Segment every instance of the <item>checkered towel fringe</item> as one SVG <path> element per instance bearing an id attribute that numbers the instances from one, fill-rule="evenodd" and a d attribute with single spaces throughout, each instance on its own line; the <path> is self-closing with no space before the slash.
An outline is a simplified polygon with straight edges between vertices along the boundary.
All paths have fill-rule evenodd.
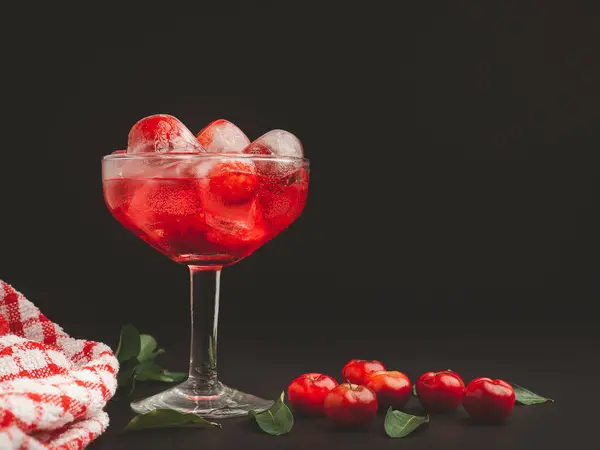
<path id="1" fill-rule="evenodd" d="M 32 303 L 8 284 L 0 280 L 0 450 L 76 450 L 85 448 L 108 427 L 108 416 L 103 410 L 107 402 L 115 394 L 118 363 L 109 347 L 101 343 L 71 338 L 57 325 L 44 316 Z"/>

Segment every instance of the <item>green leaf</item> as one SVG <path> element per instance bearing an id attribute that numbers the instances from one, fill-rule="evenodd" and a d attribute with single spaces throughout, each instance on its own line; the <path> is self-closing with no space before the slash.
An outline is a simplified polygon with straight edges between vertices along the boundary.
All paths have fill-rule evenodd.
<path id="1" fill-rule="evenodd" d="M 177 427 L 206 425 L 221 428 L 220 423 L 210 422 L 195 414 L 189 413 L 182 413 L 168 409 L 157 409 L 143 415 L 139 415 L 133 418 L 125 427 L 122 431 L 123 433 L 145 429 L 156 428 Z"/>
<path id="2" fill-rule="evenodd" d="M 138 358 L 140 362 L 151 361 L 155 356 L 153 352 L 155 351 L 158 345 L 155 338 L 147 334 L 141 334 L 139 338 L 140 340 L 140 348 Z"/>
<path id="3" fill-rule="evenodd" d="M 121 387 L 127 384 L 132 379 L 137 366 L 140 364 L 136 357 L 120 363 L 120 367 L 117 376 L 117 386 Z"/>
<path id="4" fill-rule="evenodd" d="M 117 376 L 117 387 L 116 400 L 120 397 L 127 396 L 131 395 L 135 387 L 135 371 L 139 364 L 138 358 L 132 358 L 124 362 L 120 363 L 120 367 Z"/>
<path id="5" fill-rule="evenodd" d="M 153 360 L 156 356 L 157 356 L 166 352 L 165 351 L 163 348 L 159 348 L 159 349 L 155 351 L 152 355 Z"/>
<path id="6" fill-rule="evenodd" d="M 158 346 L 156 339 L 150 335 L 146 334 L 141 334 L 132 324 L 128 324 L 122 327 L 119 341 L 115 355 L 119 361 L 120 367 L 117 376 L 117 390 L 116 395 L 112 397 L 114 401 L 132 394 L 137 381 L 158 381 L 171 383 L 183 380 L 187 374 L 182 372 L 171 372 L 154 363 L 154 359 L 159 355 L 166 351 Z"/>
<path id="7" fill-rule="evenodd" d="M 138 381 L 145 381 L 149 379 L 150 375 L 157 373 L 161 373 L 163 369 L 157 364 L 152 361 L 146 361 L 140 363 L 136 368 L 135 372 L 135 376 Z"/>
<path id="8" fill-rule="evenodd" d="M 515 392 L 516 402 L 521 405 L 529 405 L 540 404 L 548 402 L 554 402 L 554 400 L 549 398 L 543 397 L 532 392 L 527 389 L 516 384 L 511 384 Z"/>
<path id="9" fill-rule="evenodd" d="M 162 369 L 158 371 L 149 371 L 140 373 L 136 376 L 137 380 L 142 381 L 155 381 L 171 383 L 181 381 L 185 378 L 187 374 L 182 372 L 170 372 Z"/>
<path id="10" fill-rule="evenodd" d="M 294 418 L 291 411 L 284 402 L 285 393 L 283 391 L 281 395 L 271 408 L 263 412 L 249 411 L 249 416 L 254 419 L 262 431 L 268 434 L 277 436 L 289 433 L 293 427 L 294 423 Z"/>
<path id="11" fill-rule="evenodd" d="M 119 343 L 116 352 L 116 356 L 119 362 L 124 362 L 129 360 L 132 358 L 137 358 L 140 353 L 141 344 L 140 339 L 140 335 L 137 329 L 133 325 L 129 324 L 122 327 Z"/>
<path id="12" fill-rule="evenodd" d="M 161 371 L 157 372 L 146 372 L 142 374 L 138 375 L 137 379 L 140 381 L 157 381 L 170 383 L 183 380 L 187 374 L 183 373 L 176 373 L 173 375 L 167 371 Z"/>
<path id="13" fill-rule="evenodd" d="M 416 390 L 416 383 L 414 386 L 413 384 L 412 391 L 413 396 L 418 397 L 418 394 Z"/>
<path id="14" fill-rule="evenodd" d="M 394 410 L 390 407 L 387 412 L 384 424 L 386 434 L 392 438 L 402 438 L 408 435 L 423 424 L 429 423 L 429 416 L 422 417 L 420 416 L 414 416 L 400 411 Z"/>
<path id="15" fill-rule="evenodd" d="M 136 367 L 135 374 L 135 378 L 139 381 L 151 381 L 174 382 L 183 380 L 187 374 L 183 372 L 171 372 L 162 368 L 162 367 L 152 361 L 146 361 L 141 363 Z"/>
<path id="16" fill-rule="evenodd" d="M 162 377 L 159 381 L 172 382 L 176 382 L 184 380 L 187 376 L 188 374 L 184 372 L 173 372 L 164 369 L 163 368 Z"/>

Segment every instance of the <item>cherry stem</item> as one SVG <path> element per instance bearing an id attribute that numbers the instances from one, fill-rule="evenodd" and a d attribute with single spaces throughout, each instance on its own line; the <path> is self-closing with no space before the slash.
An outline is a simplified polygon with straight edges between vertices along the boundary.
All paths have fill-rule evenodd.
<path id="1" fill-rule="evenodd" d="M 347 378 L 346 381 L 346 382 L 349 386 L 350 390 L 356 391 L 358 390 L 357 387 L 359 386 L 355 385 L 354 388 L 352 384 Z"/>
<path id="2" fill-rule="evenodd" d="M 436 373 L 436 375 L 445 374 L 450 374 L 454 372 L 450 369 L 447 369 Z"/>

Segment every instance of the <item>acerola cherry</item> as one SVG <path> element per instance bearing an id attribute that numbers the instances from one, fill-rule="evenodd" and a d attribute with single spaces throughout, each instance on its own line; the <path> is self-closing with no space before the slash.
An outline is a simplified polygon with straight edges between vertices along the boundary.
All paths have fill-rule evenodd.
<path id="1" fill-rule="evenodd" d="M 380 371 L 385 371 L 386 369 L 384 365 L 380 361 L 374 360 L 369 360 L 353 359 L 344 366 L 342 370 L 342 378 L 344 381 L 348 381 L 352 383 L 364 385 L 366 382 L 366 378 L 369 374 Z"/>
<path id="2" fill-rule="evenodd" d="M 364 386 L 347 383 L 338 386 L 329 392 L 325 398 L 324 405 L 324 409 L 327 416 L 336 426 L 344 428 L 349 427 L 355 427 L 368 425 L 374 418 L 377 412 L 378 406 L 377 398 L 374 392 Z"/>
<path id="3" fill-rule="evenodd" d="M 391 406 L 395 409 L 402 409 L 411 397 L 412 384 L 409 378 L 404 374 L 398 371 L 381 371 L 375 372 L 367 376 L 366 387 L 370 389 L 376 394 L 380 408 L 385 409 Z"/>
<path id="4" fill-rule="evenodd" d="M 324 415 L 324 400 L 328 393 L 338 385 L 338 382 L 330 376 L 318 373 L 306 373 L 294 379 L 288 386 L 288 400 L 293 409 L 297 412 L 308 415 Z"/>
<path id="5" fill-rule="evenodd" d="M 445 412 L 454 411 L 461 404 L 464 388 L 464 383 L 461 377 L 456 373 L 450 370 L 438 372 L 428 372 L 421 375 L 416 384 L 416 391 L 419 399 L 423 407 L 430 412 Z"/>
<path id="6" fill-rule="evenodd" d="M 469 383 L 464 391 L 463 402 L 463 406 L 470 417 L 476 422 L 493 423 L 503 422 L 510 415 L 515 403 L 515 393 L 513 388 L 506 382 L 502 380 L 493 380 L 489 378 L 476 378 Z"/>
<path id="7" fill-rule="evenodd" d="M 230 161 L 217 163 L 208 173 L 210 190 L 213 194 L 220 197 L 224 204 L 238 204 L 247 202 L 254 197 L 259 187 L 256 173 L 252 165 L 244 162 L 235 161 Z"/>

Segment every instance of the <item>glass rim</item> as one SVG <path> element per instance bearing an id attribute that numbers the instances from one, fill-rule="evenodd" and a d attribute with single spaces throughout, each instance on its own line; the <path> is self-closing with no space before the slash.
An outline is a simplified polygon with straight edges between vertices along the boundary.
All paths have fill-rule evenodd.
<path id="1" fill-rule="evenodd" d="M 203 153 L 171 152 L 165 153 L 143 152 L 131 154 L 125 153 L 110 154 L 102 157 L 102 161 L 127 160 L 136 160 L 183 159 L 244 159 L 254 161 L 269 161 L 293 163 L 297 163 L 301 162 L 306 164 L 310 163 L 309 159 L 302 157 L 283 156 L 271 155 L 244 154 L 238 153 Z"/>

